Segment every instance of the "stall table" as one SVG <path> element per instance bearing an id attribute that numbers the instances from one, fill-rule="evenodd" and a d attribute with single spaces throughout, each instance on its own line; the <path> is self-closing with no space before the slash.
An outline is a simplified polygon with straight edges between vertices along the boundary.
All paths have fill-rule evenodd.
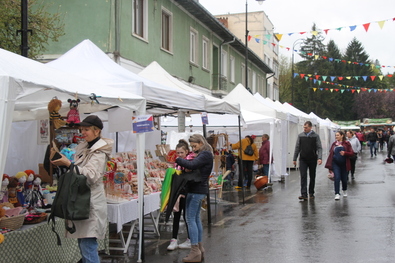
<path id="1" fill-rule="evenodd" d="M 108 215 L 108 221 L 111 223 L 115 223 L 117 227 L 117 233 L 119 233 L 121 245 L 121 247 L 110 247 L 110 250 L 121 250 L 126 254 L 133 234 L 135 225 L 138 221 L 139 214 L 138 213 L 138 199 L 133 199 L 133 200 L 120 203 L 107 203 Z M 161 192 L 156 192 L 149 195 L 144 195 L 144 211 L 145 215 L 149 215 L 154 225 L 155 233 L 159 236 L 158 222 L 159 218 L 159 212 L 155 217 L 154 213 L 160 208 L 160 196 Z M 126 241 L 124 238 L 123 231 L 124 233 L 123 227 L 128 225 L 130 228 Z"/>

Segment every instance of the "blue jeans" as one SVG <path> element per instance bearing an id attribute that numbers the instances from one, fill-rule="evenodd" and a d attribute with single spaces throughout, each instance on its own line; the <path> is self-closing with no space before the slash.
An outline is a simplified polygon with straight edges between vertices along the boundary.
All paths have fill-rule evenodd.
<path id="1" fill-rule="evenodd" d="M 373 150 L 374 148 L 374 153 L 376 156 L 376 150 L 377 152 L 376 146 L 376 142 L 374 142 L 370 141 L 369 143 L 370 147 L 370 152 L 372 157 L 373 155 Z"/>
<path id="2" fill-rule="evenodd" d="M 335 194 L 340 194 L 340 180 L 342 183 L 342 189 L 343 191 L 347 190 L 348 173 L 346 167 L 346 163 L 340 164 L 335 163 L 337 162 L 332 162 L 332 167 L 334 175 L 334 182 Z"/>
<path id="3" fill-rule="evenodd" d="M 186 217 L 188 228 L 189 235 L 191 242 L 192 245 L 196 245 L 200 242 L 202 242 L 203 227 L 201 221 L 200 214 L 202 202 L 206 195 L 202 194 L 188 193 L 186 199 Z"/>
<path id="4" fill-rule="evenodd" d="M 264 175 L 269 176 L 269 164 L 263 164 L 262 171 Z"/>
<path id="5" fill-rule="evenodd" d="M 100 263 L 100 261 L 98 253 L 98 246 L 97 239 L 95 238 L 78 238 L 78 244 L 82 257 L 82 262 L 85 263 Z"/>

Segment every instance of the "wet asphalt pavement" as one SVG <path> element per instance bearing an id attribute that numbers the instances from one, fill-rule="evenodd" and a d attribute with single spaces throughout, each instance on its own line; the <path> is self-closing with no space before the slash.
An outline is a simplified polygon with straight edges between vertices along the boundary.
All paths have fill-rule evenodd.
<path id="1" fill-rule="evenodd" d="M 300 193 L 299 171 L 292 170 L 284 182 L 273 181 L 273 187 L 258 191 L 252 186 L 250 190 L 245 192 L 245 204 L 242 203 L 242 192 L 234 190 L 224 191 L 223 197 L 216 205 L 212 203 L 212 225 L 207 225 L 207 212 L 202 212 L 204 231 L 203 241 L 206 251 L 204 263 L 243 262 L 251 263 L 260 262 L 376 262 L 395 262 L 395 164 L 383 164 L 387 151 L 377 153 L 377 157 L 371 158 L 369 151 L 366 147 L 358 158 L 355 179 L 348 182 L 348 197 L 343 197 L 338 201 L 334 200 L 334 183 L 327 178 L 328 173 L 323 164 L 317 168 L 316 191 L 315 199 L 301 202 L 297 199 Z M 161 237 L 156 237 L 152 234 L 146 234 L 145 249 L 145 262 L 158 263 L 182 262 L 182 258 L 188 254 L 189 250 L 166 251 L 171 236 L 171 224 L 161 226 Z M 129 262 L 137 262 L 137 244 L 133 240 L 127 254 L 111 251 L 111 256 L 101 255 L 102 262 L 124 263 Z M 186 237 L 185 226 L 180 226 L 179 240 L 183 242 Z"/>

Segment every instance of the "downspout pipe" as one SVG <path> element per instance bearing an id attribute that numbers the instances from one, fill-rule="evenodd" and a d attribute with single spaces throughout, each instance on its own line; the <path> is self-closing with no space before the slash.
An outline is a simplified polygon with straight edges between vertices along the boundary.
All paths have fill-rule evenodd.
<path id="1" fill-rule="evenodd" d="M 225 45 L 232 43 L 236 41 L 236 39 L 237 38 L 233 37 L 233 40 L 227 41 L 229 42 L 224 41 L 220 44 L 219 49 L 219 71 L 218 71 L 220 76 L 218 78 L 218 86 L 219 90 L 222 90 L 222 83 L 220 78 L 222 71 L 221 73 L 222 65 L 222 46 Z"/>
<path id="2" fill-rule="evenodd" d="M 268 91 L 267 88 L 268 83 L 268 79 L 270 79 L 270 78 L 275 76 L 275 73 L 272 73 L 272 75 L 266 78 L 266 97 L 268 97 L 267 92 Z"/>

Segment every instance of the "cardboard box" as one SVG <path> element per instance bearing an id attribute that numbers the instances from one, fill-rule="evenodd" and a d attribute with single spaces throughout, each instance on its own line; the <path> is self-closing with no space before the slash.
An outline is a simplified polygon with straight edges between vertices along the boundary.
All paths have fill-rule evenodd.
<path id="1" fill-rule="evenodd" d="M 38 174 L 40 175 L 42 179 L 42 183 L 48 183 L 52 184 L 52 179 L 47 172 L 44 167 L 43 164 L 38 164 L 39 172 Z"/>

